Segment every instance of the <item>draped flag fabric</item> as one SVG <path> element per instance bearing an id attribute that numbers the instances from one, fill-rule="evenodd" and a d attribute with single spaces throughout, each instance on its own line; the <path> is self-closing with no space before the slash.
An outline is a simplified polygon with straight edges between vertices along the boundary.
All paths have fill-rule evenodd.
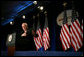
<path id="1" fill-rule="evenodd" d="M 45 23 L 43 31 L 43 38 L 44 48 L 45 52 L 50 46 L 50 42 L 49 33 L 48 22 L 47 18 L 47 14 L 45 12 Z"/>
<path id="2" fill-rule="evenodd" d="M 83 18 L 82 21 L 82 26 L 81 24 L 82 32 L 82 39 L 83 37 Z"/>
<path id="3" fill-rule="evenodd" d="M 34 37 L 34 40 L 36 47 L 37 52 L 43 45 L 42 34 L 39 22 L 39 18 L 38 21 L 36 33 L 38 36 L 39 37 Z"/>
<path id="4" fill-rule="evenodd" d="M 72 19 L 71 26 L 70 25 L 71 38 L 71 44 L 75 51 L 78 51 L 83 45 L 83 39 L 81 34 L 82 34 L 81 26 L 80 25 L 79 20 L 75 17 L 77 16 L 73 16 Z M 72 16 L 74 14 L 74 10 L 72 13 Z"/>
<path id="5" fill-rule="evenodd" d="M 70 40 L 70 35 L 69 28 L 67 22 L 66 9 L 64 12 L 64 17 L 63 24 L 61 30 L 60 39 L 62 43 L 62 46 L 64 51 L 70 48 L 70 43 L 71 45 Z"/>

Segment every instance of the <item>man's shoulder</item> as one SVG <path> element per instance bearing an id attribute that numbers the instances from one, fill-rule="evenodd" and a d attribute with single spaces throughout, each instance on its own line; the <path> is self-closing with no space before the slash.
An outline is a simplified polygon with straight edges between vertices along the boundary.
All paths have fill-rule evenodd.
<path id="1" fill-rule="evenodd" d="M 34 28 L 29 28 L 29 32 L 31 33 L 33 29 Z"/>
<path id="2" fill-rule="evenodd" d="M 31 30 L 33 30 L 33 28 L 28 29 Z"/>

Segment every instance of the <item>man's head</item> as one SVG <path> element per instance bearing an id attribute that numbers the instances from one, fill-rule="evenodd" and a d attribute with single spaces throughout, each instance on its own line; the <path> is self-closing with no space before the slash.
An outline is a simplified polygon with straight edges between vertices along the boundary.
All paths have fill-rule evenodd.
<path id="1" fill-rule="evenodd" d="M 22 23 L 22 29 L 25 31 L 27 31 L 28 27 L 28 24 L 26 23 Z"/>

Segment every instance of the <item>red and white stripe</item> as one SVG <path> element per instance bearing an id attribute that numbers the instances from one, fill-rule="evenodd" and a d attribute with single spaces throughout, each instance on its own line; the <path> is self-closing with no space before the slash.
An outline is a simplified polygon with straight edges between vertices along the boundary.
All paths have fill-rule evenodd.
<path id="1" fill-rule="evenodd" d="M 82 21 L 82 26 L 81 24 L 82 32 L 82 39 L 83 37 L 83 18 Z"/>
<path id="2" fill-rule="evenodd" d="M 36 39 L 34 36 L 34 40 L 36 47 L 37 50 L 42 47 L 43 43 L 41 42 L 43 42 L 42 38 L 41 29 L 39 28 L 36 33 L 38 34 L 38 37 Z"/>
<path id="3" fill-rule="evenodd" d="M 47 50 L 50 46 L 49 42 L 50 44 L 49 32 L 49 28 L 48 27 L 44 29 L 43 32 L 43 38 L 44 46 L 44 50 Z"/>
<path id="4" fill-rule="evenodd" d="M 75 21 L 71 23 L 70 32 L 71 30 L 71 44 L 75 51 L 77 51 L 82 47 L 83 43 L 83 41 L 82 43 L 83 39 L 81 35 L 82 32 L 79 21 L 78 20 L 77 18 Z"/>
<path id="5" fill-rule="evenodd" d="M 70 48 L 70 43 L 71 45 L 70 40 L 70 34 L 68 26 L 68 24 L 63 24 L 65 25 L 62 25 L 60 37 L 60 39 L 62 43 L 63 49 L 64 51 Z"/>

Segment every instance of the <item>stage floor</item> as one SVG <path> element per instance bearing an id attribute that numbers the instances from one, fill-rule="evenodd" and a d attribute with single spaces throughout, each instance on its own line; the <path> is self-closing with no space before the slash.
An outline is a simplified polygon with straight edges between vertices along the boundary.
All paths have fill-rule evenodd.
<path id="1" fill-rule="evenodd" d="M 83 56 L 83 52 L 65 52 L 57 51 L 59 52 L 55 51 L 16 51 L 14 55 L 15 56 Z M 6 51 L 2 51 L 1 54 L 1 56 L 7 56 L 7 52 Z"/>

